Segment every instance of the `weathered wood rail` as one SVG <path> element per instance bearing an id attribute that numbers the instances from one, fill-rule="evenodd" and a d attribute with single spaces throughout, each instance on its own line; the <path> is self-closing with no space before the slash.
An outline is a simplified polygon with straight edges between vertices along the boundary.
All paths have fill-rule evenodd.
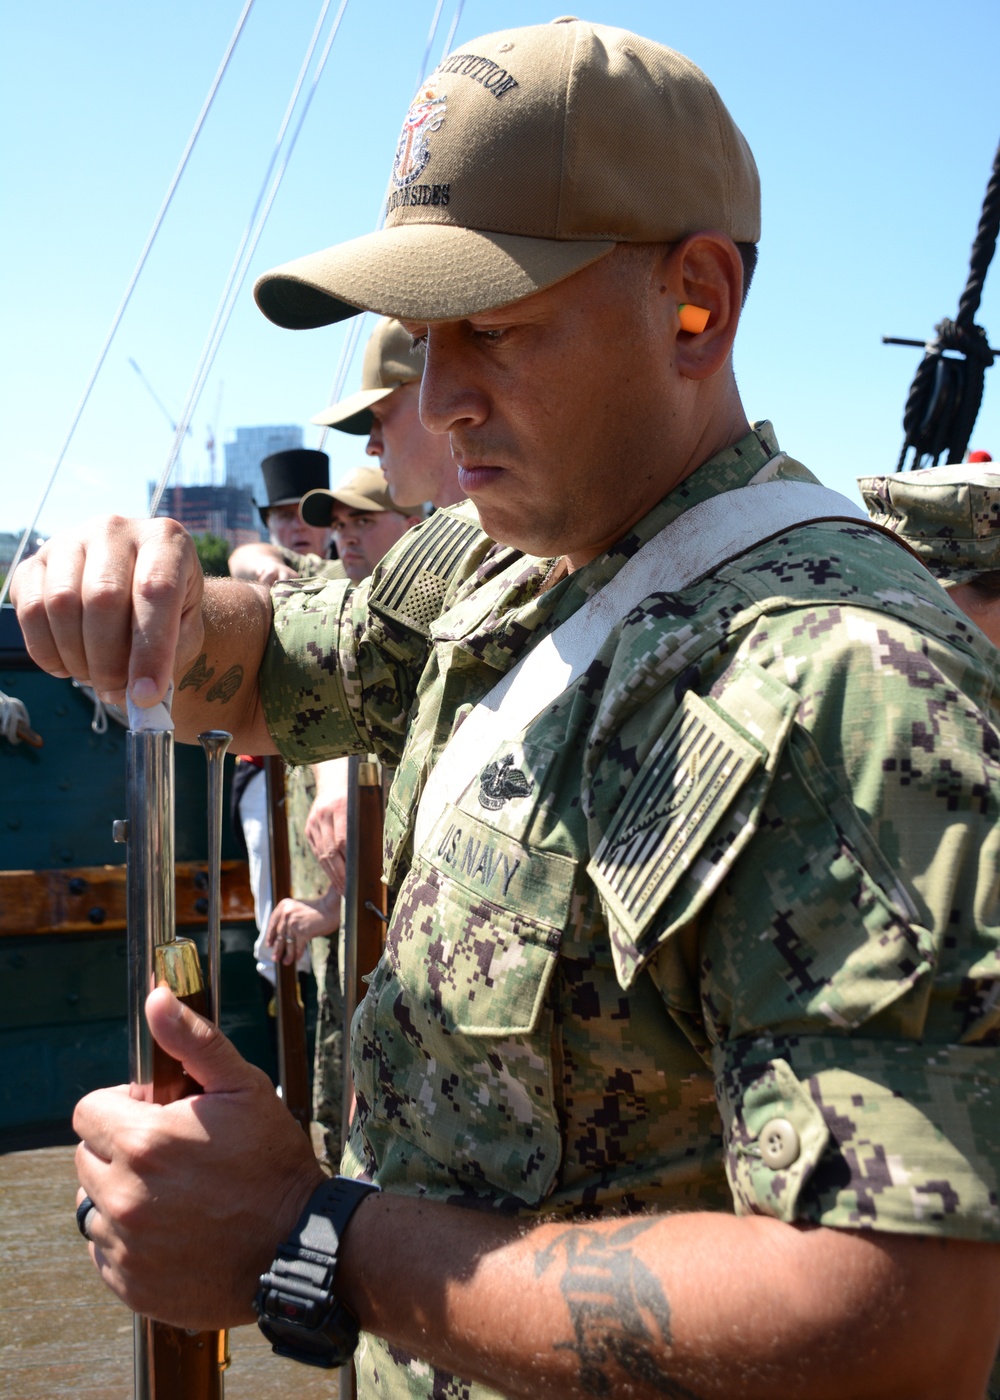
<path id="1" fill-rule="evenodd" d="M 124 864 L 72 868 L 0 871 L 0 938 L 38 934 L 65 934 L 123 930 L 126 925 L 126 873 Z M 176 869 L 177 926 L 187 928 L 207 925 L 207 871 L 203 862 L 177 862 Z M 245 861 L 229 860 L 222 863 L 222 922 L 253 922 L 254 910 Z"/>

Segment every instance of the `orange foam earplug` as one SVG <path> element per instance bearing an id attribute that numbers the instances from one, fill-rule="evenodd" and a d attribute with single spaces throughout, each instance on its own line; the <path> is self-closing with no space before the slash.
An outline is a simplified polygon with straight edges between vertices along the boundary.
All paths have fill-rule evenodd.
<path id="1" fill-rule="evenodd" d="M 695 334 L 703 332 L 707 325 L 710 314 L 709 310 L 690 304 L 679 304 L 678 309 L 680 328 L 684 331 Z"/>

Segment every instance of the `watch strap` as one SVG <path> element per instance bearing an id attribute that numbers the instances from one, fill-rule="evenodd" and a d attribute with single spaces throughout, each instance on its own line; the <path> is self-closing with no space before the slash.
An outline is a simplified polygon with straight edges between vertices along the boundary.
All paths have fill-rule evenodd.
<path id="1" fill-rule="evenodd" d="M 326 1181 L 314 1191 L 293 1231 L 279 1247 L 269 1271 L 260 1277 L 260 1286 L 254 1301 L 259 1326 L 277 1354 L 329 1368 L 346 1363 L 358 1343 L 359 1325 L 350 1310 L 336 1299 L 334 1289 L 340 1242 L 351 1216 L 364 1197 L 381 1189 L 370 1183 L 339 1176 Z"/>
<path id="2" fill-rule="evenodd" d="M 336 1262 L 340 1240 L 353 1213 L 364 1197 L 381 1189 L 374 1184 L 339 1175 L 323 1182 L 311 1195 L 299 1220 L 286 1241 L 279 1249 L 297 1249 L 331 1258 Z"/>

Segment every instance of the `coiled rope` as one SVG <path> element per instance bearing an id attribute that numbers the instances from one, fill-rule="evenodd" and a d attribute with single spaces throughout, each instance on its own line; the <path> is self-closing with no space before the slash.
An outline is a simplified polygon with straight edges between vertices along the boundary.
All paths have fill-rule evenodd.
<path id="1" fill-rule="evenodd" d="M 995 359 L 984 329 L 974 323 L 987 273 L 1000 232 L 1000 149 L 998 145 L 971 254 L 969 273 L 955 320 L 944 318 L 937 326 L 914 377 L 905 406 L 903 422 L 905 440 L 895 471 L 905 471 L 907 454 L 914 452 L 908 469 L 937 464 L 944 452 L 948 463 L 962 462 L 982 401 L 985 373 Z"/>

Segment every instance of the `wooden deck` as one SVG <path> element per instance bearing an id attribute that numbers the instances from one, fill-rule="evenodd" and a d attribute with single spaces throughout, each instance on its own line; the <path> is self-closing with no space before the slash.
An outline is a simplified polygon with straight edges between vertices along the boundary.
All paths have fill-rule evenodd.
<path id="1" fill-rule="evenodd" d="M 0 1154 L 0 1395 L 6 1400 L 132 1400 L 132 1316 L 105 1288 L 92 1265 L 74 1220 L 76 1181 L 72 1146 L 58 1146 Z M 232 1364 L 225 1377 L 225 1400 L 339 1400 L 339 1374 L 275 1358 L 257 1328 L 249 1325 L 231 1333 Z"/>

